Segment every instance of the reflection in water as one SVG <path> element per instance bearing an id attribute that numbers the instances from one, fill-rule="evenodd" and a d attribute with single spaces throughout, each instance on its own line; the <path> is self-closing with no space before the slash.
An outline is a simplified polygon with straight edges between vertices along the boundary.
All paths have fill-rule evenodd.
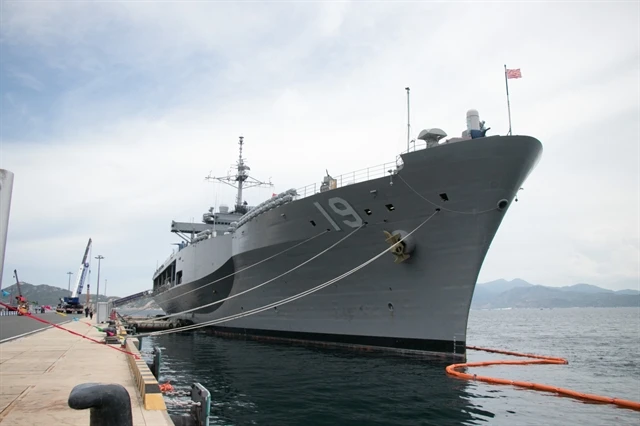
<path id="1" fill-rule="evenodd" d="M 177 389 L 186 389 L 194 382 L 199 382 L 211 391 L 213 424 L 299 425 L 304 424 L 325 425 L 460 425 L 485 424 L 494 416 L 472 402 L 478 398 L 469 392 L 470 383 L 447 377 L 444 373 L 444 364 L 388 354 L 373 354 L 343 350 L 301 347 L 251 341 L 217 338 L 202 332 L 189 332 L 143 339 L 143 351 L 159 345 L 163 350 L 163 365 L 161 381 L 170 380 Z M 178 413 L 181 409 L 169 406 L 172 413 Z"/>

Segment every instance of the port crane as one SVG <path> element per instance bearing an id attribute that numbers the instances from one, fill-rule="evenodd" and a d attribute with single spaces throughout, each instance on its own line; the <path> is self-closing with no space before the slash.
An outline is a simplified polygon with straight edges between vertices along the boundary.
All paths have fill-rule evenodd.
<path id="1" fill-rule="evenodd" d="M 79 299 L 82 292 L 89 268 L 89 255 L 93 239 L 89 238 L 77 276 L 76 284 L 70 297 L 65 297 L 60 299 L 61 302 L 56 309 L 56 312 L 71 314 L 82 314 L 85 306 L 80 303 Z"/>
<path id="2" fill-rule="evenodd" d="M 28 304 L 27 300 L 22 294 L 19 280 L 17 270 L 14 269 L 14 273 L 16 280 L 16 284 L 18 292 L 18 295 L 14 298 L 16 298 L 16 302 L 18 312 L 18 316 L 28 312 Z"/>

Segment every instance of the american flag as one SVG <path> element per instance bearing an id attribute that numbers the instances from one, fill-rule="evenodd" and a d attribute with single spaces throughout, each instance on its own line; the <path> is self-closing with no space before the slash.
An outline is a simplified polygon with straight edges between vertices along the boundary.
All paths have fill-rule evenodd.
<path id="1" fill-rule="evenodd" d="M 520 69 L 508 69 L 506 70 L 507 74 L 507 79 L 513 79 L 522 78 L 521 72 Z"/>

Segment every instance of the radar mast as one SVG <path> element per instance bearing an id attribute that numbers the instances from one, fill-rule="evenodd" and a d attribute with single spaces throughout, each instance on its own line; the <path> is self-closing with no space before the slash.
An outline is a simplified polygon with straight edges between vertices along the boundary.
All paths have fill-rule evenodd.
<path id="1" fill-rule="evenodd" d="M 253 187 L 273 187 L 272 182 L 263 182 L 253 178 L 247 173 L 250 169 L 242 155 L 244 140 L 244 136 L 239 136 L 239 157 L 235 166 L 236 174 L 222 177 L 215 177 L 210 174 L 204 179 L 211 181 L 216 180 L 237 189 L 235 212 L 241 213 L 243 214 L 247 212 L 247 204 L 243 199 L 243 190 Z"/>

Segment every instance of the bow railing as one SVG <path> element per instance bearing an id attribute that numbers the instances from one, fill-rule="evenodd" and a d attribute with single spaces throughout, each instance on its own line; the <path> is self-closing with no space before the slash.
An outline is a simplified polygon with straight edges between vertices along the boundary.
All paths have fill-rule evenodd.
<path id="1" fill-rule="evenodd" d="M 336 189 L 342 187 L 379 178 L 393 174 L 402 163 L 401 157 L 399 155 L 395 162 L 390 162 L 371 167 L 366 168 L 343 174 L 332 178 L 336 181 Z M 302 199 L 320 192 L 321 183 L 314 183 L 297 189 L 297 195 L 296 199 Z"/>

